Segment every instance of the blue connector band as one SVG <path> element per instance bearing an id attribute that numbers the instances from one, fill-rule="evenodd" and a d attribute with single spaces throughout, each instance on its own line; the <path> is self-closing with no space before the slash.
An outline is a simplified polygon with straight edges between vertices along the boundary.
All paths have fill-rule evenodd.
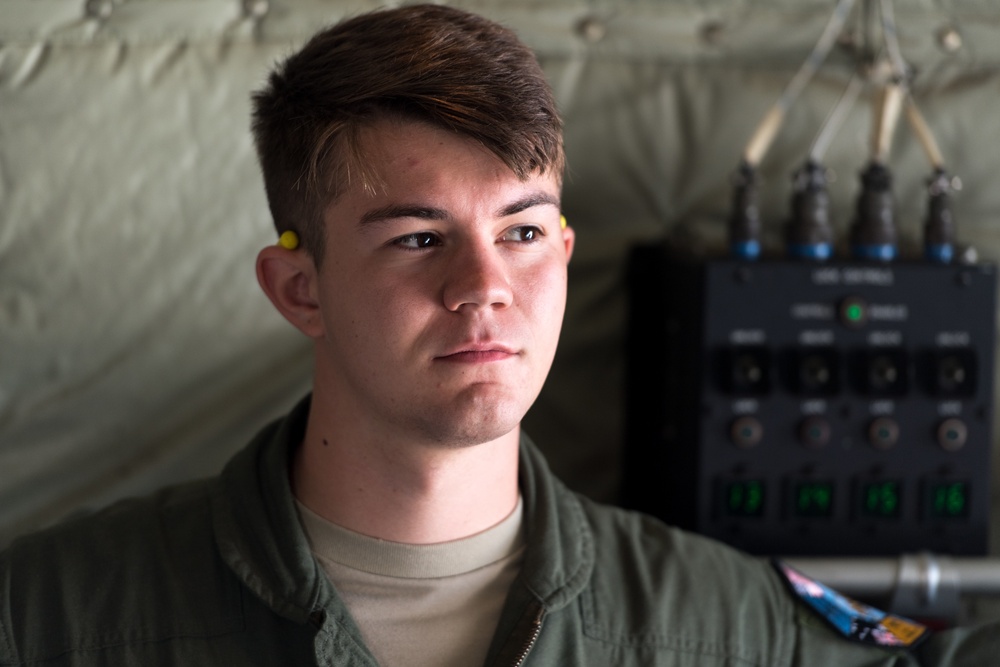
<path id="1" fill-rule="evenodd" d="M 896 246 L 891 244 L 875 244 L 873 245 L 856 245 L 852 247 L 852 253 L 855 259 L 866 260 L 884 261 L 887 262 L 896 259 L 897 250 Z"/>
<path id="2" fill-rule="evenodd" d="M 758 259 L 761 253 L 761 245 L 759 241 L 755 240 L 748 240 L 746 241 L 735 241 L 731 243 L 730 248 L 731 254 L 734 258 L 748 260 L 754 260 Z"/>
<path id="3" fill-rule="evenodd" d="M 824 261 L 830 259 L 833 253 L 833 248 L 832 244 L 825 243 L 811 244 L 793 244 L 789 243 L 787 247 L 788 254 L 791 258 L 818 261 Z"/>
<path id="4" fill-rule="evenodd" d="M 952 244 L 927 244 L 925 247 L 925 259 L 931 262 L 946 264 L 951 263 L 954 255 L 954 248 Z"/>

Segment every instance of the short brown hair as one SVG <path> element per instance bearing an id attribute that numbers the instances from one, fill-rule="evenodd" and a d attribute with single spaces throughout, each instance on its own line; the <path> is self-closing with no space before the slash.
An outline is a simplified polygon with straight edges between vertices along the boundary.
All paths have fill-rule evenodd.
<path id="1" fill-rule="evenodd" d="M 359 132 L 377 119 L 394 116 L 425 121 L 475 139 L 494 154 L 523 180 L 536 171 L 562 174 L 564 163 L 561 122 L 552 92 L 533 53 L 510 30 L 480 16 L 442 5 L 413 5 L 356 16 L 320 32 L 272 72 L 266 86 L 254 94 L 252 127 L 274 223 L 279 233 L 291 228 L 298 233 L 304 246 L 318 264 L 324 245 L 323 210 L 357 177 L 368 191 L 375 188 L 359 148 Z"/>

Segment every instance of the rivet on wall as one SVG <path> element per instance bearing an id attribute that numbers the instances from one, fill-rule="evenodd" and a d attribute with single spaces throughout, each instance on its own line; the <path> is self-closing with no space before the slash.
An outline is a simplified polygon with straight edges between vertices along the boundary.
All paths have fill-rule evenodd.
<path id="1" fill-rule="evenodd" d="M 963 40 L 960 32 L 955 28 L 951 26 L 947 26 L 940 29 L 937 34 L 937 40 L 940 47 L 945 51 L 952 54 L 962 48 L 963 44 Z"/>
<path id="2" fill-rule="evenodd" d="M 590 16 L 582 19 L 577 23 L 576 28 L 577 33 L 585 40 L 592 43 L 596 43 L 604 38 L 607 32 L 607 27 L 603 20 L 596 17 Z"/>

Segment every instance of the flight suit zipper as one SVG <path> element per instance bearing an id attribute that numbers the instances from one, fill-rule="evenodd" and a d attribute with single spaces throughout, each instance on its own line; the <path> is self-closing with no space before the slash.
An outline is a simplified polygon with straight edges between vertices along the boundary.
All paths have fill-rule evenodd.
<path id="1" fill-rule="evenodd" d="M 535 617 L 532 622 L 532 629 L 529 637 L 513 663 L 511 667 L 522 667 L 527 657 L 537 641 L 542 628 L 545 612 L 544 607 L 539 606 Z"/>

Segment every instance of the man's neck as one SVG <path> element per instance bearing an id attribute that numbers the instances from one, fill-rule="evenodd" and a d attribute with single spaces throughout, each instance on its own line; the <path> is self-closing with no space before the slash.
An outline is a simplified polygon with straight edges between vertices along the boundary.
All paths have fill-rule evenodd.
<path id="1" fill-rule="evenodd" d="M 297 498 L 316 514 L 347 529 L 377 538 L 412 544 L 429 544 L 455 540 L 481 532 L 499 523 L 516 507 L 519 428 L 493 441 L 476 445 L 454 446 L 373 437 L 364 431 L 340 427 L 324 417 L 330 412 L 312 409 L 304 440 L 296 453 L 292 467 L 292 487 Z"/>

